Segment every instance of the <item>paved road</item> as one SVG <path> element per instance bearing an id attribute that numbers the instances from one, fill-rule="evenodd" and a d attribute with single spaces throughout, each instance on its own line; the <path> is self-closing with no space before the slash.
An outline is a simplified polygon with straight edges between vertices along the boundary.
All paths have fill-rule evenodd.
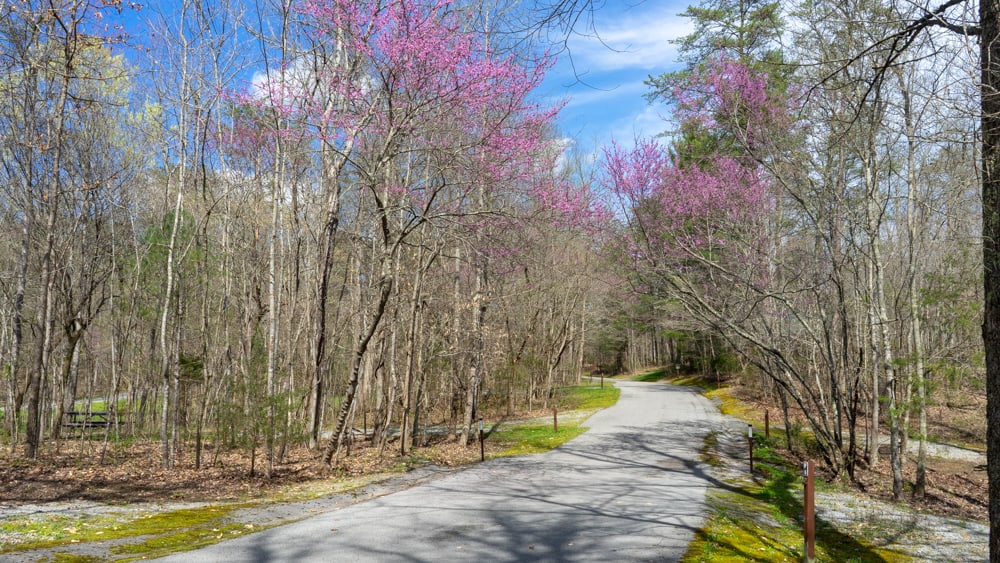
<path id="1" fill-rule="evenodd" d="M 469 469 L 420 486 L 295 523 L 228 541 L 198 551 L 179 554 L 165 561 L 188 562 L 288 562 L 397 561 L 402 562 L 481 561 L 678 561 L 705 517 L 704 493 L 711 480 L 698 458 L 705 434 L 720 425 L 722 418 L 712 404 L 693 390 L 655 383 L 617 382 L 623 393 L 618 404 L 591 417 L 587 433 L 551 452 L 541 455 L 490 460 Z"/>

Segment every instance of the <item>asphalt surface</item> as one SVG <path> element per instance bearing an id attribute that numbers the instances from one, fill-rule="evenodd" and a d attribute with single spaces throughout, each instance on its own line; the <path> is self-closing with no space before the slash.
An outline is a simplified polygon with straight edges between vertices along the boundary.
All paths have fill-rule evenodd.
<path id="1" fill-rule="evenodd" d="M 547 454 L 491 460 L 423 485 L 297 522 L 163 559 L 178 562 L 310 562 L 565 561 L 678 561 L 706 516 L 705 491 L 714 481 L 698 458 L 707 433 L 723 425 L 716 408 L 695 390 L 656 383 L 616 382 L 623 392 L 618 404 L 588 419 L 589 432 Z"/>

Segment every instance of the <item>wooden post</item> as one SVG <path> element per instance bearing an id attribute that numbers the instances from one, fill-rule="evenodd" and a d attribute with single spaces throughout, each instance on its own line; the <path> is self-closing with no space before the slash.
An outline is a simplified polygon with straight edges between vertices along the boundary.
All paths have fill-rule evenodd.
<path id="1" fill-rule="evenodd" d="M 554 406 L 552 410 L 553 414 L 553 421 L 554 433 L 558 433 L 557 409 Z"/>
<path id="2" fill-rule="evenodd" d="M 804 484 L 804 542 L 803 561 L 806 563 L 813 563 L 815 560 L 815 523 L 814 519 L 815 503 L 814 494 L 815 496 L 814 469 L 813 460 L 803 462 Z"/>
<path id="3" fill-rule="evenodd" d="M 768 439 L 770 438 L 769 427 L 769 410 L 765 408 L 765 415 L 764 419 L 765 429 L 765 438 Z"/>
<path id="4" fill-rule="evenodd" d="M 748 424 L 748 432 L 747 436 L 748 440 L 749 460 L 749 465 L 751 477 L 752 477 L 754 468 L 753 447 L 753 426 Z"/>
<path id="5" fill-rule="evenodd" d="M 484 436 L 483 421 L 481 417 L 479 420 L 479 438 L 481 453 L 481 461 L 485 461 Z"/>

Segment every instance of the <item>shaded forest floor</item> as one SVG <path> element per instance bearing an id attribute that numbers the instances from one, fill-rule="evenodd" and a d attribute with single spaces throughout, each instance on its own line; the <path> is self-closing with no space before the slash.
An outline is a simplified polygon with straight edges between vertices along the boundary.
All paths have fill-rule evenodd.
<path id="1" fill-rule="evenodd" d="M 139 503 L 244 501 L 286 496 L 295 497 L 326 485 L 329 480 L 348 482 L 376 475 L 399 473 L 428 463 L 446 467 L 476 462 L 480 454 L 477 443 L 464 448 L 446 436 L 429 436 L 429 444 L 401 457 L 396 441 L 390 441 L 384 450 L 362 440 L 355 444 L 349 455 L 343 455 L 331 470 L 317 463 L 317 453 L 303 447 L 289 449 L 274 468 L 270 478 L 264 477 L 264 453 L 259 448 L 253 457 L 244 449 L 217 450 L 209 443 L 202 455 L 202 467 L 195 468 L 192 445 L 180 450 L 174 470 L 161 470 L 161 451 L 159 442 L 109 443 L 103 465 L 99 463 L 102 447 L 96 430 L 93 439 L 66 439 L 45 445 L 37 461 L 29 461 L 8 450 L 0 452 L 0 504 L 14 505 L 69 501 L 89 501 L 120 504 Z M 907 496 L 906 502 L 926 512 L 983 521 L 987 520 L 987 481 L 985 467 L 978 461 L 928 456 L 928 493 L 922 501 Z M 985 397 L 964 389 L 947 394 L 929 410 L 930 433 L 935 442 L 951 444 L 969 451 L 983 450 L 985 431 Z M 725 382 L 728 395 L 738 403 L 744 418 L 755 420 L 759 433 L 763 426 L 763 411 L 768 409 L 772 426 L 783 425 L 780 402 L 757 388 L 734 380 Z M 885 445 L 878 466 L 859 465 L 854 484 L 843 474 L 838 481 L 884 500 L 891 497 L 891 474 Z M 486 455 L 499 455 L 508 445 L 487 436 Z M 904 472 L 908 485 L 915 480 L 915 456 L 907 455 Z M 518 412 L 513 418 L 552 417 L 549 411 Z M 805 427 L 802 415 L 791 408 L 792 427 Z M 801 442 L 794 444 L 792 455 L 804 455 Z M 864 426 L 858 429 L 863 449 Z"/>
<path id="2" fill-rule="evenodd" d="M 67 439 L 49 443 L 41 449 L 37 460 L 27 460 L 8 449 L 0 454 L 0 504 L 46 503 L 72 501 L 88 501 L 119 504 L 180 502 L 195 503 L 293 499 L 317 489 L 319 493 L 339 482 L 348 484 L 431 464 L 443 467 L 452 467 L 480 461 L 478 440 L 462 447 L 451 435 L 427 434 L 425 443 L 404 456 L 400 454 L 398 439 L 391 438 L 383 448 L 360 438 L 329 467 L 321 465 L 317 451 L 302 447 L 289 448 L 274 465 L 270 477 L 265 476 L 266 453 L 260 449 L 253 453 L 240 449 L 216 449 L 211 443 L 205 446 L 200 467 L 196 466 L 192 443 L 179 450 L 173 469 L 162 470 L 162 451 L 160 442 L 135 442 L 109 443 L 102 463 L 102 431 L 94 430 L 91 439 Z M 507 419 L 536 420 L 551 425 L 551 411 L 521 411 Z M 500 455 L 512 444 L 501 439 L 492 439 L 487 425 L 486 456 Z M 559 417 L 560 427 L 581 417 L 563 414 Z"/>
<path id="3" fill-rule="evenodd" d="M 96 431 L 91 439 L 66 439 L 45 444 L 37 461 L 23 460 L 18 452 L 0 451 L 0 524 L 7 518 L 25 521 L 32 528 L 51 519 L 53 528 L 41 544 L 71 542 L 78 526 L 103 510 L 141 510 L 143 515 L 172 510 L 190 518 L 182 509 L 227 506 L 253 506 L 234 510 L 276 511 L 279 506 L 289 507 L 286 513 L 268 515 L 275 523 L 327 508 L 310 506 L 311 500 L 345 491 L 344 503 L 393 475 L 418 475 L 434 467 L 441 470 L 479 461 L 480 452 L 477 442 L 465 448 L 446 436 L 430 434 L 428 444 L 403 457 L 398 452 L 398 442 L 391 439 L 384 450 L 360 440 L 349 454 L 341 457 L 332 469 L 321 465 L 316 452 L 303 447 L 288 449 L 268 479 L 263 474 L 265 455 L 259 447 L 253 456 L 247 450 L 217 449 L 210 443 L 202 453 L 202 467 L 195 468 L 191 443 L 181 450 L 173 470 L 161 470 L 161 446 L 155 442 L 110 442 L 101 465 L 102 443 Z M 918 501 L 908 497 L 905 503 L 925 513 L 985 522 L 987 510 L 986 472 L 979 462 L 931 456 L 928 461 L 928 496 Z M 936 442 L 947 443 L 975 452 L 985 431 L 985 399 L 967 390 L 942 395 L 939 403 L 930 409 L 931 432 Z M 768 409 L 773 427 L 783 426 L 780 404 L 758 388 L 734 380 L 709 394 L 720 400 L 725 411 L 751 421 L 762 431 L 764 409 Z M 836 486 L 854 488 L 883 501 L 891 498 L 891 477 L 886 453 L 876 468 L 859 467 L 853 482 L 841 474 Z M 503 426 L 523 419 L 544 430 L 544 439 L 551 437 L 551 411 L 516 412 Z M 576 424 L 593 410 L 563 411 L 571 406 L 560 404 L 559 429 L 568 437 Z M 487 425 L 486 456 L 510 454 L 511 444 Z M 40 534 L 20 535 L 14 527 L 9 531 L 0 526 L 0 544 L 25 541 Z M 256 512 L 239 520 L 241 526 L 248 522 L 269 524 Z M 805 457 L 804 441 L 798 440 L 789 458 Z M 914 459 L 909 456 L 905 467 L 908 483 L 914 479 Z M 792 429 L 806 427 L 794 410 L 790 412 Z M 214 535 L 219 523 L 204 525 Z M 93 552 L 99 561 L 110 552 Z M 712 387 L 715 381 L 699 381 L 703 386 Z M 137 516 L 113 516 L 120 521 Z M 24 555 L 34 557 L 38 552 L 26 551 Z M 191 542 L 186 535 L 177 541 Z M 226 533 L 243 533 L 239 528 Z M 694 383 L 690 378 L 679 383 Z"/>

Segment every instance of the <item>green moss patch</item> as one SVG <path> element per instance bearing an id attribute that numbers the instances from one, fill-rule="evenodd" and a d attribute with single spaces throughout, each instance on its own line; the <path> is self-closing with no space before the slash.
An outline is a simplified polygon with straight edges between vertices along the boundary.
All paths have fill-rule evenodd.
<path id="1" fill-rule="evenodd" d="M 57 553 L 53 556 L 52 563 L 101 563 L 105 559 L 95 556 L 88 556 L 65 553 Z"/>
<path id="2" fill-rule="evenodd" d="M 0 553 L 58 547 L 73 544 L 140 537 L 147 538 L 140 543 L 126 543 L 112 547 L 112 553 L 141 553 L 148 556 L 151 551 L 161 555 L 174 551 L 194 548 L 221 540 L 220 530 L 230 534 L 235 527 L 242 533 L 245 527 L 228 524 L 224 521 L 232 511 L 248 505 L 235 505 L 210 506 L 144 514 L 138 517 L 128 517 L 121 515 L 82 516 L 77 517 L 59 516 L 47 516 L 0 523 L 0 531 L 15 537 L 25 537 L 24 541 L 9 542 L 0 549 Z M 60 552 L 56 561 L 88 561 L 87 557 Z"/>
<path id="3" fill-rule="evenodd" d="M 69 544 L 120 538 L 132 535 L 129 518 L 122 515 L 78 516 L 45 515 L 22 519 L 6 521 L 0 521 L 0 530 L 6 538 L 5 544 L 0 547 L 0 554 L 23 550 L 53 547 Z"/>
<path id="4" fill-rule="evenodd" d="M 803 543 L 801 490 L 802 482 L 797 465 L 783 458 L 764 438 L 756 442 L 754 450 L 756 480 L 732 483 L 731 489 L 709 491 L 707 501 L 712 514 L 696 535 L 683 561 L 687 563 L 698 562 L 796 562 L 802 560 Z M 892 550 L 874 547 L 867 540 L 846 535 L 817 517 L 816 522 L 816 561 L 843 562 L 894 562 L 909 561 L 908 557 Z M 706 444 L 707 450 L 712 448 L 708 441 L 715 440 L 710 435 Z"/>
<path id="5" fill-rule="evenodd" d="M 192 550 L 217 543 L 224 540 L 264 529 L 252 524 L 222 524 L 218 521 L 210 521 L 197 525 L 183 528 L 167 533 L 157 535 L 138 543 L 129 543 L 111 547 L 112 553 L 133 555 L 120 560 L 143 559 L 164 556 L 178 552 Z"/>

